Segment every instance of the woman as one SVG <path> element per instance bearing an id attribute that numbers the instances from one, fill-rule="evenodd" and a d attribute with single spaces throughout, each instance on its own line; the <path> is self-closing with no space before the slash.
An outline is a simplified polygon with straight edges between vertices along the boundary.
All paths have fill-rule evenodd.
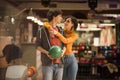
<path id="1" fill-rule="evenodd" d="M 78 69 L 78 65 L 75 57 L 72 51 L 72 46 L 74 42 L 78 37 L 78 36 L 75 32 L 75 31 L 77 27 L 78 23 L 76 18 L 72 16 L 68 16 L 65 20 L 64 27 L 65 25 L 65 36 L 67 37 L 65 37 L 57 31 L 54 30 L 54 36 L 55 34 L 58 38 L 59 37 L 60 40 L 65 44 L 66 44 L 66 50 L 64 54 L 64 64 L 63 75 L 63 79 L 61 80 L 76 80 L 76 77 Z"/>

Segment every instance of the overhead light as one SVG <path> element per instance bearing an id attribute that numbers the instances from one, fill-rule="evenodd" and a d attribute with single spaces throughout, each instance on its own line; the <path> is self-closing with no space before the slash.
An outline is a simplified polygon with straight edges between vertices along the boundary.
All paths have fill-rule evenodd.
<path id="1" fill-rule="evenodd" d="M 34 17 L 30 20 L 34 21 L 39 20 L 37 18 L 33 16 Z"/>
<path id="2" fill-rule="evenodd" d="M 30 20 L 34 19 L 32 8 L 30 8 L 30 10 L 28 14 L 27 19 L 32 19 Z"/>
<path id="3" fill-rule="evenodd" d="M 43 21 L 42 23 L 41 20 L 40 21 L 39 16 L 35 15 L 32 10 L 33 10 L 31 7 L 28 15 L 27 18 L 28 19 L 34 22 L 35 23 L 37 23 L 39 25 L 43 25 Z"/>
<path id="4" fill-rule="evenodd" d="M 43 25 L 43 22 L 39 21 L 38 20 L 38 25 Z"/>
<path id="5" fill-rule="evenodd" d="M 101 26 L 115 26 L 115 24 L 107 24 L 103 23 L 105 24 L 98 24 Z"/>
<path id="6" fill-rule="evenodd" d="M 39 19 L 36 18 L 33 22 L 38 24 L 39 25 L 43 25 L 43 22 Z"/>
<path id="7" fill-rule="evenodd" d="M 14 24 L 15 24 L 15 18 L 13 17 L 11 17 L 11 23 Z"/>

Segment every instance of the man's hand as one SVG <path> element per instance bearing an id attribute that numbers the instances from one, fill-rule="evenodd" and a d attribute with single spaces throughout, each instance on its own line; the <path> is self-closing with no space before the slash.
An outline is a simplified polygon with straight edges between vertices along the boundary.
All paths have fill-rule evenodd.
<path id="1" fill-rule="evenodd" d="M 54 30 L 49 30 L 50 36 L 53 37 L 54 37 Z"/>
<path id="2" fill-rule="evenodd" d="M 48 54 L 46 55 L 50 58 L 49 59 L 53 60 L 53 58 Z"/>

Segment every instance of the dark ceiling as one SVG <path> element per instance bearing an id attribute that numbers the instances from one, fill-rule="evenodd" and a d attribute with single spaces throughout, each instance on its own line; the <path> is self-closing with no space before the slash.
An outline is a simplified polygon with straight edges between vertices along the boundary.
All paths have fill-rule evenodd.
<path id="1" fill-rule="evenodd" d="M 46 3 L 46 1 L 51 2 L 60 2 L 69 3 L 67 2 L 72 3 L 85 3 L 89 1 L 94 1 L 101 2 L 105 1 L 103 2 L 120 2 L 120 0 L 5 0 L 15 6 L 18 6 L 23 3 L 29 3 L 36 2 L 40 3 L 45 1 Z"/>
<path id="2" fill-rule="evenodd" d="M 37 2 L 41 3 L 43 1 L 58 2 L 67 2 L 65 3 L 69 2 L 74 3 L 72 2 L 76 3 L 80 2 L 78 3 L 84 3 L 88 1 L 89 0 L 5 0 L 7 1 L 15 6 L 19 6 L 20 4 L 25 3 Z"/>
<path id="3" fill-rule="evenodd" d="M 72 3 L 86 3 L 89 1 L 87 0 L 6 0 L 6 1 L 16 7 L 17 7 L 24 3 L 31 3 L 36 2 L 41 3 L 43 1 L 58 2 L 60 2 L 69 3 L 67 2 Z M 89 10 L 63 10 L 64 15 L 70 15 L 70 14 L 78 18 L 83 19 L 87 19 L 87 17 Z M 120 9 L 114 9 L 116 10 L 113 9 L 111 10 L 107 9 L 109 10 L 96 11 L 97 14 L 119 14 L 120 13 Z M 44 10 L 34 9 L 34 12 L 41 17 L 46 17 L 46 14 L 47 10 Z M 116 2 L 120 2 L 120 0 L 98 0 L 99 2 L 102 1 L 100 2 L 105 1 L 107 1 L 110 2 L 108 1 L 113 2 L 111 1 Z M 28 12 L 28 10 L 25 11 Z M 53 4 L 52 6 L 54 6 Z"/>

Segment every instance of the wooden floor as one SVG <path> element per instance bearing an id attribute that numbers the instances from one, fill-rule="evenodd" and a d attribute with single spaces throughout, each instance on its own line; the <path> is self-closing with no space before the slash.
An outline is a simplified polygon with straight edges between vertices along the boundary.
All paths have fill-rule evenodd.
<path id="1" fill-rule="evenodd" d="M 99 76 L 77 76 L 77 79 L 75 80 L 120 80 L 120 77 L 112 78 L 102 78 Z"/>

